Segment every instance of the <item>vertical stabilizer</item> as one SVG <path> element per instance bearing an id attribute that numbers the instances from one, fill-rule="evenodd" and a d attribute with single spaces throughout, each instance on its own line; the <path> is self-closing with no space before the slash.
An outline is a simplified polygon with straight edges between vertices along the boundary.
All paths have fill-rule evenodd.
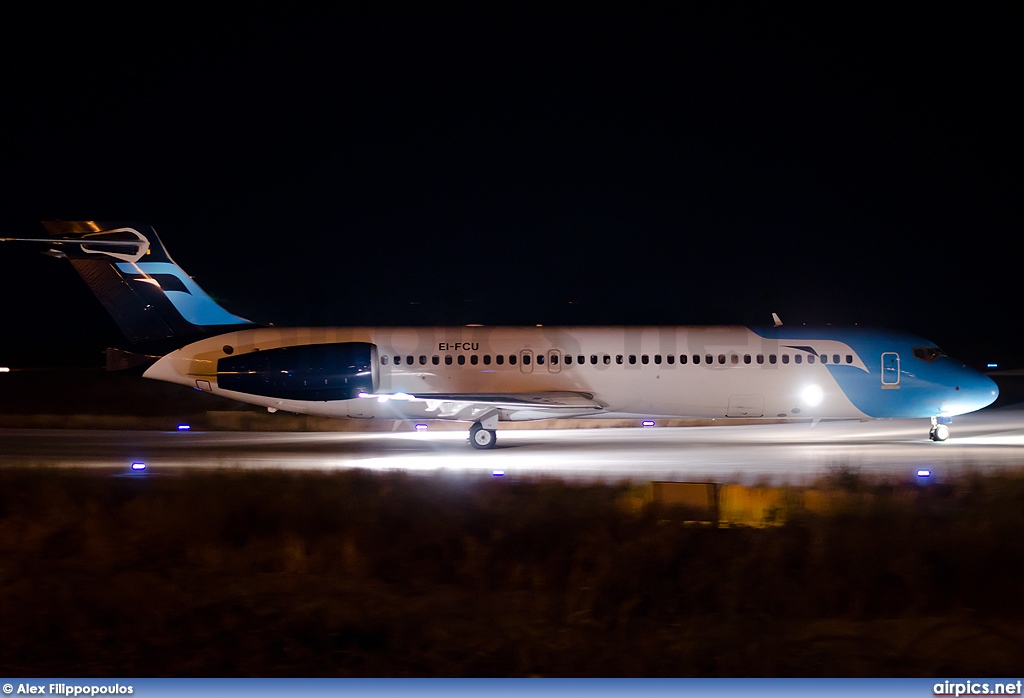
<path id="1" fill-rule="evenodd" d="M 143 224 L 88 221 L 50 221 L 42 223 L 52 238 L 37 241 L 51 244 L 50 255 L 67 258 L 96 295 L 130 341 L 138 343 L 209 334 L 232 330 L 252 323 L 227 311 L 209 296 L 171 259 L 153 228 Z"/>

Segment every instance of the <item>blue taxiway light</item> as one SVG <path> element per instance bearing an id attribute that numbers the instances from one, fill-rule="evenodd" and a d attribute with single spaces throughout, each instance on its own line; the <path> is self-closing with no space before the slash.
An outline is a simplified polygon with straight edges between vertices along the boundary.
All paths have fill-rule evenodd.
<path id="1" fill-rule="evenodd" d="M 180 424 L 177 426 L 177 430 L 182 431 L 187 431 L 191 429 L 190 425 L 186 424 Z"/>
<path id="2" fill-rule="evenodd" d="M 418 431 L 423 431 L 427 430 L 428 425 L 420 423 L 415 425 L 415 430 Z"/>
<path id="3" fill-rule="evenodd" d="M 931 476 L 931 471 L 928 469 L 919 469 L 916 473 L 919 478 L 927 478 Z"/>
<path id="4" fill-rule="evenodd" d="M 986 364 L 987 368 L 997 368 L 999 364 L 995 363 L 988 363 Z"/>
<path id="5" fill-rule="evenodd" d="M 502 477 L 506 474 L 504 470 L 495 470 L 493 471 L 492 472 L 492 476 L 497 477 Z"/>
<path id="6" fill-rule="evenodd" d="M 146 464 L 143 462 L 133 462 L 131 465 L 131 469 L 134 471 L 141 471 L 146 469 Z"/>
<path id="7" fill-rule="evenodd" d="M 652 427 L 656 424 L 654 420 L 645 420 L 641 422 L 641 423 L 643 427 Z"/>

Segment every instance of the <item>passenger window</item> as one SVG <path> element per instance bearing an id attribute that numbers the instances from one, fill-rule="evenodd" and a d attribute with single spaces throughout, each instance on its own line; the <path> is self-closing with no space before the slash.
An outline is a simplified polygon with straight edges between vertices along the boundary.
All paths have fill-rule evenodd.
<path id="1" fill-rule="evenodd" d="M 606 365 L 610 365 L 611 361 L 611 359 L 610 355 L 603 355 L 603 363 Z"/>
<path id="2" fill-rule="evenodd" d="M 654 362 L 657 366 L 658 365 L 662 363 L 662 359 L 661 355 L 654 355 Z"/>
<path id="3" fill-rule="evenodd" d="M 504 355 L 496 355 L 495 360 L 497 365 L 503 365 L 504 363 Z"/>
<path id="4" fill-rule="evenodd" d="M 531 355 L 529 354 L 526 354 L 522 355 L 522 363 L 525 365 L 530 365 L 531 363 Z"/>
<path id="5" fill-rule="evenodd" d="M 760 354 L 759 354 L 757 355 L 756 356 L 756 363 L 759 364 L 764 364 L 764 355 Z"/>
<path id="6" fill-rule="evenodd" d="M 459 354 L 457 358 L 457 362 L 460 366 L 465 364 L 466 359 L 465 355 L 464 355 Z"/>
<path id="7" fill-rule="evenodd" d="M 744 355 L 744 364 L 750 364 L 751 362 L 751 356 L 749 355 Z"/>
<path id="8" fill-rule="evenodd" d="M 484 355 L 483 358 L 483 364 L 486 365 L 490 365 L 491 363 L 491 359 L 490 355 Z"/>
<path id="9" fill-rule="evenodd" d="M 474 354 L 470 356 L 470 362 L 473 366 L 478 364 L 478 356 Z"/>
<path id="10" fill-rule="evenodd" d="M 636 355 L 629 355 L 628 359 L 628 363 L 632 365 L 636 365 Z"/>
<path id="11" fill-rule="evenodd" d="M 401 365 L 401 357 L 399 356 L 394 356 L 394 364 L 397 365 Z"/>
<path id="12" fill-rule="evenodd" d="M 573 362 L 573 356 L 568 354 L 566 355 L 565 356 L 565 362 L 564 360 L 565 365 L 571 365 Z"/>
<path id="13" fill-rule="evenodd" d="M 591 365 L 595 365 L 598 363 L 598 359 L 597 355 L 591 355 L 590 360 Z"/>
<path id="14" fill-rule="evenodd" d="M 687 363 L 688 357 L 688 356 L 684 354 L 679 356 L 679 363 L 682 365 Z"/>
<path id="15" fill-rule="evenodd" d="M 709 364 L 713 364 L 715 358 L 711 355 L 709 354 L 705 356 L 705 363 Z"/>
<path id="16" fill-rule="evenodd" d="M 542 366 L 545 362 L 545 358 L 544 354 L 538 354 L 536 358 L 537 360 L 537 364 Z M 529 363 L 529 361 L 525 360 L 529 357 L 524 357 L 524 361 L 525 363 Z"/>
<path id="17" fill-rule="evenodd" d="M 641 363 L 644 364 L 648 364 L 649 362 L 649 356 L 647 355 L 641 355 Z"/>
<path id="18" fill-rule="evenodd" d="M 814 364 L 815 362 L 815 356 L 813 355 L 808 355 L 807 360 L 809 364 Z"/>
<path id="19" fill-rule="evenodd" d="M 414 364 L 414 357 L 412 356 L 407 356 L 406 358 L 406 362 L 409 366 Z"/>
<path id="20" fill-rule="evenodd" d="M 439 365 L 440 361 L 440 360 L 439 356 L 435 355 L 431 356 L 431 361 L 433 365 Z"/>
<path id="21" fill-rule="evenodd" d="M 822 354 L 820 358 L 821 358 L 821 362 L 824 364 L 828 364 L 828 355 L 824 354 Z"/>
<path id="22" fill-rule="evenodd" d="M 769 354 L 769 363 L 772 364 L 776 364 L 777 362 L 777 355 L 773 354 Z"/>
<path id="23" fill-rule="evenodd" d="M 388 357 L 382 354 L 381 359 L 381 364 L 384 365 L 388 365 Z"/>
<path id="24" fill-rule="evenodd" d="M 730 363 L 733 365 L 738 365 L 739 361 L 739 359 L 738 355 L 730 355 Z"/>
<path id="25" fill-rule="evenodd" d="M 508 360 L 510 365 L 516 365 L 517 361 L 517 355 L 513 354 L 509 356 Z"/>
<path id="26" fill-rule="evenodd" d="M 581 365 L 585 363 L 585 356 L 583 355 L 578 355 L 577 358 L 577 363 Z"/>
<path id="27" fill-rule="evenodd" d="M 801 364 L 803 359 L 802 355 L 798 354 L 794 356 L 794 359 L 796 364 Z"/>
<path id="28" fill-rule="evenodd" d="M 427 357 L 424 355 L 420 355 L 419 360 L 420 365 L 426 365 L 427 361 Z"/>
<path id="29" fill-rule="evenodd" d="M 615 363 L 620 365 L 623 364 L 624 359 L 623 355 L 616 355 Z"/>
<path id="30" fill-rule="evenodd" d="M 446 365 L 452 365 L 453 360 L 451 355 L 446 355 L 444 360 Z"/>
<path id="31" fill-rule="evenodd" d="M 833 363 L 837 363 L 836 364 L 840 363 L 840 355 L 836 354 L 834 354 L 833 357 Z"/>
<path id="32" fill-rule="evenodd" d="M 726 358 L 724 354 L 720 354 L 719 356 L 718 354 L 718 363 L 721 364 L 725 364 L 726 360 Z"/>
<path id="33" fill-rule="evenodd" d="M 784 364 L 788 364 L 790 359 L 789 355 L 784 354 L 783 356 L 782 354 L 782 363 Z"/>
<path id="34" fill-rule="evenodd" d="M 852 364 L 853 362 L 853 356 L 848 354 L 845 358 L 847 364 Z"/>
<path id="35" fill-rule="evenodd" d="M 553 353 L 550 357 L 550 361 L 552 365 L 557 365 L 559 362 L 559 356 L 557 353 Z"/>
<path id="36" fill-rule="evenodd" d="M 675 363 L 675 355 L 668 355 L 667 354 L 666 359 L 667 364 L 672 365 Z"/>

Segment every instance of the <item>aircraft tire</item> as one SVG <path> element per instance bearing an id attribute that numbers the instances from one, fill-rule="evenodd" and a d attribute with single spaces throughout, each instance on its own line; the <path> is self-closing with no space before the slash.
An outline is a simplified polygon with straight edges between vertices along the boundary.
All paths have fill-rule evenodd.
<path id="1" fill-rule="evenodd" d="M 484 429 L 482 425 L 478 423 L 474 423 L 474 425 L 470 428 L 469 441 L 474 448 L 481 450 L 492 449 L 496 444 L 496 432 L 493 430 Z"/>
<path id="2" fill-rule="evenodd" d="M 931 429 L 929 436 L 930 439 L 937 442 L 942 442 L 948 439 L 949 435 L 949 429 L 947 425 L 943 424 L 938 424 Z"/>

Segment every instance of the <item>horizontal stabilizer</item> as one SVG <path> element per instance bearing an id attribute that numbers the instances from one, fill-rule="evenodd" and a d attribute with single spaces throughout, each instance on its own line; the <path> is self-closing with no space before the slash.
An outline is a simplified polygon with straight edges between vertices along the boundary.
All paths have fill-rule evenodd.
<path id="1" fill-rule="evenodd" d="M 106 371 L 123 371 L 141 367 L 147 367 L 151 365 L 161 357 L 153 355 L 139 353 L 117 348 L 108 348 L 106 351 Z"/>

